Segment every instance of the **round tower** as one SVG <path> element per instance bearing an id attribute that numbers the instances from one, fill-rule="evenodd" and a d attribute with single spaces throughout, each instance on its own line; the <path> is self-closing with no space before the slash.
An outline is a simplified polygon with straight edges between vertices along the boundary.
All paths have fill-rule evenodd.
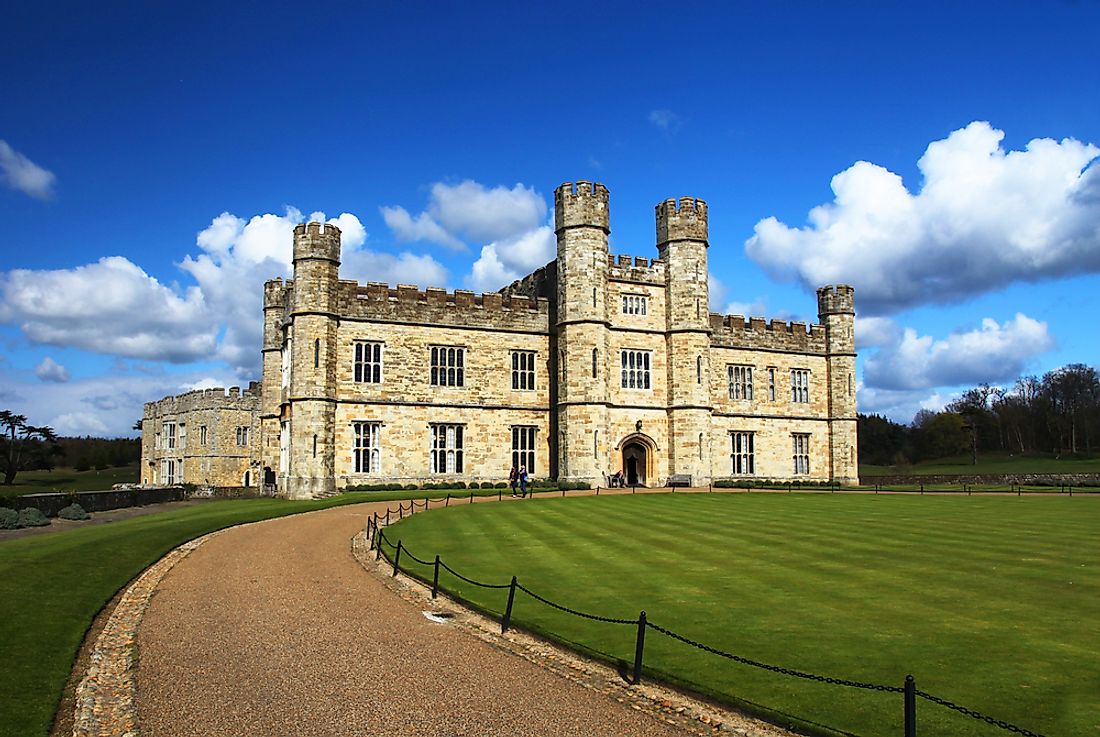
<path id="1" fill-rule="evenodd" d="M 289 455 L 289 462 L 286 466 L 286 494 L 292 498 L 315 498 L 335 493 L 334 445 L 335 437 L 337 318 L 336 307 L 341 246 L 340 230 L 334 225 L 312 222 L 295 226 L 293 255 L 294 281 L 290 307 L 288 408 L 284 418 L 289 436 L 283 442 Z"/>
<path id="2" fill-rule="evenodd" d="M 669 430 L 669 468 L 671 474 L 690 475 L 694 485 L 709 484 L 712 478 L 711 437 L 709 289 L 707 260 L 708 238 L 708 214 L 706 202 L 691 196 L 661 202 L 655 207 L 656 235 L 659 258 L 666 262 L 666 334 L 668 362 Z"/>
<path id="3" fill-rule="evenodd" d="M 608 452 L 606 448 L 607 438 L 608 335 L 607 286 L 609 218 L 609 194 L 605 185 L 584 181 L 562 184 L 555 191 L 555 224 L 557 240 L 557 286 L 555 360 L 557 368 L 557 474 L 559 479 L 603 483 Z"/>
<path id="4" fill-rule="evenodd" d="M 858 455 L 855 376 L 854 303 L 854 289 L 847 285 L 828 285 L 817 290 L 819 320 L 826 328 L 828 406 L 831 476 L 836 482 L 858 484 Z"/>

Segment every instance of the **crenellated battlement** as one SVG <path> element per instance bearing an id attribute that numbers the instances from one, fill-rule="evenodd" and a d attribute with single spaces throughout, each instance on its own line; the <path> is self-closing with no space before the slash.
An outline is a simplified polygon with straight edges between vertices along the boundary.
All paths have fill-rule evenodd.
<path id="1" fill-rule="evenodd" d="M 657 285 L 664 285 L 666 277 L 667 263 L 660 259 L 652 259 L 645 257 L 621 254 L 608 256 L 608 278 L 612 280 L 636 282 L 640 282 Z"/>
<path id="2" fill-rule="evenodd" d="M 333 224 L 312 222 L 299 224 L 294 227 L 294 235 L 293 258 L 295 262 L 305 259 L 323 259 L 339 263 L 341 250 L 341 230 Z"/>
<path id="3" fill-rule="evenodd" d="M 285 308 L 287 295 L 292 282 L 284 283 L 281 277 L 264 282 L 263 303 L 263 309 Z"/>
<path id="4" fill-rule="evenodd" d="M 838 284 L 835 288 L 831 285 L 827 285 L 817 290 L 819 316 L 834 314 L 855 314 L 854 303 L 854 290 L 850 285 Z"/>
<path id="5" fill-rule="evenodd" d="M 603 184 L 580 180 L 574 183 L 566 182 L 559 186 L 554 192 L 555 208 L 555 226 L 558 231 L 572 227 L 597 227 L 609 233 L 609 191 Z"/>
<path id="6" fill-rule="evenodd" d="M 747 319 L 741 315 L 724 315 L 710 313 L 711 343 L 717 347 L 782 350 L 824 354 L 827 348 L 825 326 L 797 321 L 767 320 L 761 317 L 751 317 Z"/>
<path id="7" fill-rule="evenodd" d="M 223 387 L 192 390 L 178 395 L 164 397 L 160 400 L 146 403 L 144 407 L 144 417 L 149 418 L 205 410 L 232 410 L 251 411 L 257 407 L 261 396 L 261 382 L 252 382 L 243 390 L 236 386 L 227 389 Z"/>
<path id="8" fill-rule="evenodd" d="M 655 210 L 657 244 L 659 248 L 666 243 L 677 240 L 693 240 L 708 241 L 708 215 L 707 204 L 704 200 L 691 197 L 682 197 L 678 199 L 670 198 L 656 205 Z"/>
<path id="9" fill-rule="evenodd" d="M 533 332 L 548 332 L 550 305 L 547 298 L 515 293 L 494 292 L 479 294 L 466 290 L 449 291 L 432 287 L 421 289 L 416 286 L 402 284 L 392 287 L 385 283 L 373 282 L 361 285 L 356 282 L 340 281 L 338 290 L 339 312 L 346 317 L 428 325 L 445 325 L 492 327 Z"/>

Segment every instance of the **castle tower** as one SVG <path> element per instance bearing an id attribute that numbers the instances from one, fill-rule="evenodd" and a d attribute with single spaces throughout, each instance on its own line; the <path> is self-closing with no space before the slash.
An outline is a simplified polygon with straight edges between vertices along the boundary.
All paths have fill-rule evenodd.
<path id="1" fill-rule="evenodd" d="M 603 484 L 608 454 L 607 388 L 609 379 L 607 294 L 608 274 L 609 192 L 602 184 L 579 181 L 562 185 L 555 190 L 555 224 L 557 240 L 557 378 L 557 475 L 559 479 Z M 594 365 L 597 376 L 592 375 Z"/>
<path id="2" fill-rule="evenodd" d="M 335 378 L 335 362 L 337 347 L 337 312 L 336 297 L 341 244 L 340 230 L 333 225 L 311 222 L 295 226 L 293 251 L 294 283 L 290 314 L 288 411 L 282 419 L 290 436 L 281 441 L 288 456 L 284 492 L 291 498 L 313 498 L 335 494 L 334 454 L 336 393 Z"/>
<path id="3" fill-rule="evenodd" d="M 858 461 L 855 383 L 854 294 L 852 287 L 845 285 L 828 286 L 817 289 L 819 321 L 826 326 L 829 441 L 831 478 L 842 483 L 858 484 Z"/>
<path id="4" fill-rule="evenodd" d="M 263 305 L 264 324 L 263 330 L 261 398 L 259 415 L 260 433 L 258 441 L 260 463 L 258 484 L 267 483 L 265 469 L 270 469 L 277 473 L 280 463 L 279 449 L 280 417 L 287 398 L 288 387 L 282 381 L 284 334 L 282 318 L 286 313 L 286 301 L 290 285 L 284 286 L 282 278 L 268 281 L 264 284 Z"/>
<path id="5" fill-rule="evenodd" d="M 708 484 L 711 480 L 710 324 L 707 258 L 708 240 L 707 204 L 702 200 L 690 197 L 665 200 L 656 206 L 656 235 L 659 258 L 666 262 L 666 294 L 669 419 L 669 469 L 671 474 L 690 474 L 694 485 Z"/>

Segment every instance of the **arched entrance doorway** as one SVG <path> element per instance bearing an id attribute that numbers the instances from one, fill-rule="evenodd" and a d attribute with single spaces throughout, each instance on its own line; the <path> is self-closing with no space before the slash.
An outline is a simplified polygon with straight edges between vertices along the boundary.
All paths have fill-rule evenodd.
<path id="1" fill-rule="evenodd" d="M 633 440 L 624 444 L 622 451 L 623 461 L 623 472 L 627 486 L 646 486 L 648 459 L 648 449 L 645 444 L 637 440 Z"/>

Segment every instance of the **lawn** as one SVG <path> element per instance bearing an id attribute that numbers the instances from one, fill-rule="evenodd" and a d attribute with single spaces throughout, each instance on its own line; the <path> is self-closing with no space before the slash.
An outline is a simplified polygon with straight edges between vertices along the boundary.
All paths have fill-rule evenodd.
<path id="1" fill-rule="evenodd" d="M 445 495 L 447 491 L 417 492 L 369 492 L 348 494 L 321 501 L 299 502 L 274 499 L 226 500 L 97 526 L 0 542 L 0 664 L 0 737 L 46 736 L 81 641 L 97 612 L 129 581 L 175 546 L 206 533 L 232 525 L 345 504 L 375 500 Z"/>
<path id="2" fill-rule="evenodd" d="M 70 468 L 59 468 L 48 471 L 40 470 L 19 472 L 13 485 L 0 485 L 0 497 L 18 496 L 26 494 L 56 491 L 92 491 L 109 490 L 115 483 L 137 483 L 139 473 L 139 464 L 135 463 L 125 466 L 99 470 L 77 471 Z"/>
<path id="3" fill-rule="evenodd" d="M 506 584 L 511 577 L 548 599 L 582 611 L 633 620 L 644 608 L 650 621 L 721 650 L 768 663 L 851 680 L 897 686 L 912 672 L 919 689 L 1050 737 L 1100 734 L 1100 497 L 912 497 L 828 494 L 670 494 L 538 500 L 519 504 L 464 506 L 417 515 L 391 527 L 386 534 L 426 561 L 438 553 L 449 566 L 476 580 Z M 648 630 L 644 664 L 651 675 L 682 681 L 701 691 L 772 713 L 773 719 L 870 737 L 902 735 L 902 696 L 810 682 L 732 663 Z M 632 662 L 636 627 L 583 620 L 549 608 L 519 592 L 513 616 L 515 622 L 621 662 Z M 920 699 L 917 714 L 922 737 L 980 737 L 1009 733 Z M 490 610 L 502 612 L 507 592 L 477 589 L 444 572 L 440 583 Z M 432 569 L 404 561 L 429 576 Z"/>
<path id="4" fill-rule="evenodd" d="M 875 476 L 886 475 L 965 475 L 988 474 L 1090 474 L 1100 473 L 1100 456 L 1089 458 L 1055 458 L 1047 456 L 1016 456 L 992 453 L 979 455 L 979 463 L 973 466 L 970 456 L 962 456 L 931 461 L 909 466 L 880 466 L 861 464 L 859 470 L 860 476 L 865 483 Z"/>

